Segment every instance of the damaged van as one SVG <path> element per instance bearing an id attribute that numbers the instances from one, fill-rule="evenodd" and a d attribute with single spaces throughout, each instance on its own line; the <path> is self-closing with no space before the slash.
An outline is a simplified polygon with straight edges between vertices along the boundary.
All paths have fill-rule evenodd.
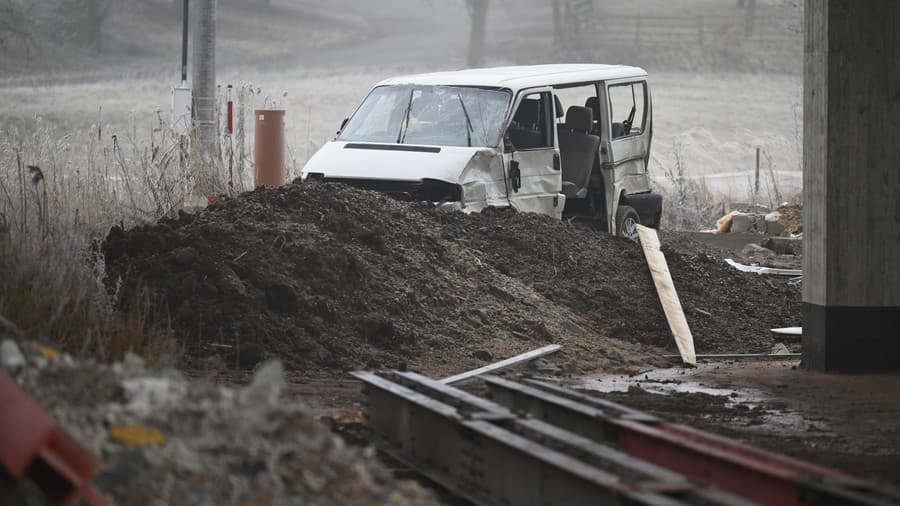
<path id="1" fill-rule="evenodd" d="M 318 151 L 303 168 L 302 179 L 337 182 L 382 192 L 404 199 L 426 201 L 467 212 L 478 212 L 489 207 L 547 214 L 558 218 L 595 220 L 610 233 L 635 239 L 637 224 L 659 227 L 663 198 L 651 191 L 647 170 L 652 136 L 652 103 L 646 72 L 638 67 L 574 64 L 505 67 L 424 74 L 388 79 L 376 85 L 334 139 Z"/>

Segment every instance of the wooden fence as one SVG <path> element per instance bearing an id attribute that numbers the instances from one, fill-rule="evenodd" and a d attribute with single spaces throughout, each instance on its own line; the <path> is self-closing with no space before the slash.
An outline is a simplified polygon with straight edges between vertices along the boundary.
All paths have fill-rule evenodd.
<path id="1" fill-rule="evenodd" d="M 777 47 L 803 43 L 799 19 L 785 19 L 759 15 L 750 19 L 745 16 L 609 16 L 592 12 L 590 16 L 570 12 L 565 24 L 569 36 L 566 44 L 583 47 L 590 45 L 600 46 L 625 45 L 640 47 L 690 46 L 703 46 L 718 47 L 738 44 L 760 47 Z"/>

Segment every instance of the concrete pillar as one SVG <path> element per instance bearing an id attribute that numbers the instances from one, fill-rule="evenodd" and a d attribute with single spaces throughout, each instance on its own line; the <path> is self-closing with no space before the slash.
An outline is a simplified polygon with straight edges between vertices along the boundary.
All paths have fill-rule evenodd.
<path id="1" fill-rule="evenodd" d="M 804 171 L 804 208 L 803 367 L 824 372 L 900 371 L 900 0 L 805 0 Z"/>

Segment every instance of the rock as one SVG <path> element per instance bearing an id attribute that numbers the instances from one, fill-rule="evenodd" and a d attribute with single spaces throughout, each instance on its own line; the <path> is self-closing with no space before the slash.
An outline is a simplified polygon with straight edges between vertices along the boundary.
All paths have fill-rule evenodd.
<path id="1" fill-rule="evenodd" d="M 785 226 L 778 221 L 770 221 L 766 220 L 766 225 L 765 234 L 772 236 L 778 236 L 785 232 Z"/>
<path id="2" fill-rule="evenodd" d="M 282 363 L 277 360 L 273 360 L 266 363 L 259 368 L 254 375 L 249 385 L 240 390 L 239 397 L 241 404 L 248 405 L 256 405 L 261 408 L 265 406 L 272 406 L 276 405 L 285 387 L 284 370 Z"/>
<path id="3" fill-rule="evenodd" d="M 561 371 L 561 368 L 552 362 L 543 357 L 541 357 L 534 360 L 529 363 L 530 368 L 540 372 L 551 373 L 557 373 Z"/>
<path id="4" fill-rule="evenodd" d="M 775 252 L 771 250 L 754 243 L 749 243 L 742 249 L 741 254 L 755 260 L 766 259 L 770 258 L 775 256 Z"/>
<path id="5" fill-rule="evenodd" d="M 24 367 L 26 364 L 26 359 L 13 339 L 5 339 L 0 346 L 0 367 L 7 370 L 15 370 Z"/>
<path id="6" fill-rule="evenodd" d="M 487 362 L 491 362 L 493 359 L 493 354 L 486 350 L 478 350 L 473 353 L 473 357 L 480 360 Z"/>
<path id="7" fill-rule="evenodd" d="M 486 323 L 490 320 L 490 316 L 488 312 L 485 310 L 480 308 L 472 309 L 472 313 L 480 319 L 482 323 Z"/>
<path id="8" fill-rule="evenodd" d="M 761 244 L 762 246 L 771 250 L 778 254 L 785 255 L 793 255 L 797 256 L 802 255 L 802 249 L 803 243 L 802 239 L 797 238 L 771 237 L 764 240 Z"/>
<path id="9" fill-rule="evenodd" d="M 783 354 L 787 354 L 791 351 L 787 348 L 785 344 L 781 343 L 777 343 L 771 348 L 770 353 L 778 355 Z"/>
<path id="10" fill-rule="evenodd" d="M 745 214 L 737 214 L 732 217 L 731 222 L 731 226 L 730 231 L 733 233 L 745 233 L 751 231 L 752 221 L 750 216 Z"/>

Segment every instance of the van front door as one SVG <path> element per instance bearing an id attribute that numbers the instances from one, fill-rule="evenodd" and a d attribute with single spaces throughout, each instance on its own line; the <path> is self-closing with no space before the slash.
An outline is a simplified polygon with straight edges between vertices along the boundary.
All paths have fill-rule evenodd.
<path id="1" fill-rule="evenodd" d="M 561 195 L 562 179 L 559 154 L 556 144 L 556 133 L 553 125 L 554 105 L 550 88 L 521 91 L 516 102 L 513 115 L 505 135 L 504 161 L 506 165 L 508 198 L 511 206 L 520 212 L 535 212 L 560 218 L 565 204 L 565 197 Z"/>

